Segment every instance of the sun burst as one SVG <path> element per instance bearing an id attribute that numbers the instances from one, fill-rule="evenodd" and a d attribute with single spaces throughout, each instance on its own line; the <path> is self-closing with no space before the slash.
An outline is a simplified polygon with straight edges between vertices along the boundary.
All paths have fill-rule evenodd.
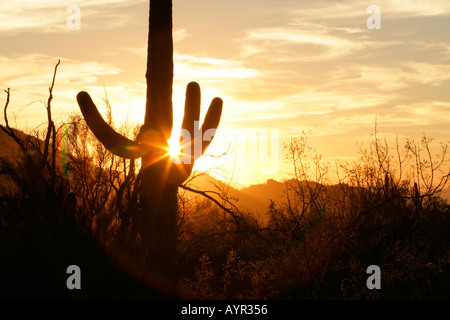
<path id="1" fill-rule="evenodd" d="M 177 139 L 171 138 L 168 142 L 169 146 L 167 151 L 168 151 L 169 156 L 173 159 L 177 159 L 180 158 L 181 154 L 181 148 Z"/>

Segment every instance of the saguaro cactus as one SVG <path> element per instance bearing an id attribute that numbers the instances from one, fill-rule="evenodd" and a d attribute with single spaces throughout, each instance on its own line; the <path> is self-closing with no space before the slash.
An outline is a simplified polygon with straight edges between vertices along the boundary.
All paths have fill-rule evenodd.
<path id="1" fill-rule="evenodd" d="M 184 150 L 190 150 L 191 154 L 180 163 L 176 164 L 171 160 L 168 151 L 168 141 L 171 135 L 173 123 L 172 90 L 173 82 L 173 49 L 172 26 L 172 0 L 150 0 L 147 71 L 146 76 L 147 86 L 146 109 L 144 123 L 140 129 L 137 141 L 131 140 L 114 131 L 103 119 L 88 93 L 82 91 L 77 96 L 78 103 L 89 128 L 109 151 L 121 157 L 132 159 L 142 158 L 142 167 L 139 173 L 139 200 L 141 219 L 140 233 L 149 258 L 147 262 L 151 265 L 158 265 L 160 269 L 169 266 L 175 252 L 177 221 L 177 189 L 190 175 L 195 159 L 199 156 L 194 153 L 195 139 L 201 139 L 201 154 L 207 148 L 212 139 L 203 140 L 202 136 L 205 131 L 218 128 L 222 111 L 222 99 L 214 98 L 208 110 L 202 128 L 198 127 L 200 112 L 200 86 L 194 82 L 189 83 L 187 87 L 182 132 L 189 132 L 190 140 L 183 136 Z M 203 133 L 200 138 L 198 132 Z"/>

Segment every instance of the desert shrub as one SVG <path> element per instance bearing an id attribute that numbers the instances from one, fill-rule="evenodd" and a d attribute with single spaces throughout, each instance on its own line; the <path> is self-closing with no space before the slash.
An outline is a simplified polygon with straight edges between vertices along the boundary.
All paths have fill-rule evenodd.
<path id="1" fill-rule="evenodd" d="M 0 156 L 0 180 L 2 187 L 0 195 L 0 298 L 81 298 L 134 297 L 160 297 L 162 294 L 130 276 L 113 258 L 117 252 L 110 250 L 119 232 L 115 230 L 121 225 L 120 209 L 124 206 L 116 206 L 117 203 L 130 207 L 123 197 L 127 199 L 133 166 L 108 156 L 103 147 L 92 139 L 86 126 L 79 117 L 71 117 L 67 123 L 56 124 L 52 117 L 52 94 L 58 62 L 56 66 L 48 100 L 44 105 L 47 113 L 47 122 L 43 130 L 39 127 L 31 132 L 23 133 L 9 126 L 7 109 L 11 93 L 8 88 L 4 112 L 5 125 L 0 125 L 0 129 L 11 142 L 12 156 Z M 68 290 L 66 283 L 68 276 L 67 267 L 74 264 L 79 265 L 83 273 L 82 282 L 83 290 Z"/>

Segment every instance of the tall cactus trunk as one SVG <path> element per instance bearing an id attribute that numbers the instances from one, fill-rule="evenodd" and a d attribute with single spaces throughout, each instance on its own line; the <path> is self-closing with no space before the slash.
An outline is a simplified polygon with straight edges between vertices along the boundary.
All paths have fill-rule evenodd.
<path id="1" fill-rule="evenodd" d="M 176 256 L 177 219 L 178 207 L 177 194 L 178 190 L 178 186 L 169 182 L 164 173 L 167 169 L 167 164 L 165 160 L 140 170 L 138 182 L 140 211 L 142 215 L 140 230 L 145 257 L 145 269 L 155 276 L 162 277 L 173 276 L 172 268 L 175 264 L 173 260 Z"/>
<path id="2" fill-rule="evenodd" d="M 172 22 L 172 0 L 152 0 L 150 4 L 148 43 L 147 68 L 146 76 L 147 84 L 147 92 L 146 109 L 144 126 L 160 132 L 164 135 L 165 143 L 170 137 L 173 123 L 172 96 L 173 74 L 173 53 Z"/>
<path id="3" fill-rule="evenodd" d="M 177 214 L 177 198 L 178 186 L 170 177 L 172 165 L 170 157 L 163 157 L 155 162 L 154 157 L 151 155 L 142 157 L 142 168 L 139 174 L 139 200 L 142 216 L 141 234 L 144 250 L 148 250 L 146 260 L 146 267 L 154 273 L 168 272 L 173 264 L 171 260 L 176 256 Z M 146 79 L 147 83 L 147 94 L 145 120 L 140 132 L 139 143 L 152 145 L 164 150 L 168 148 L 168 140 L 171 135 L 173 119 L 172 94 L 173 76 L 173 49 L 172 26 L 172 0 L 152 0 L 150 4 L 147 67 Z"/>

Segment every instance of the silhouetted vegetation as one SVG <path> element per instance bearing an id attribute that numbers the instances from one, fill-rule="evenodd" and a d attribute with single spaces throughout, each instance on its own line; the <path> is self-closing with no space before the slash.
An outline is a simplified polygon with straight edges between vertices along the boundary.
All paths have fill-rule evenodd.
<path id="1" fill-rule="evenodd" d="M 1 197 L 0 232 L 0 295 L 4 298 L 62 298 L 167 297 L 159 292 L 163 289 L 182 298 L 205 299 L 418 299 L 450 298 L 449 206 L 438 194 L 447 184 L 449 176 L 445 144 L 437 156 L 432 157 L 432 141 L 424 137 L 420 142 L 408 140 L 402 148 L 398 142 L 392 147 L 375 132 L 372 144 L 360 147 L 360 159 L 353 163 L 336 164 L 337 182 L 329 180 L 330 165 L 325 163 L 308 144 L 306 134 L 295 138 L 285 146 L 286 156 L 292 167 L 292 177 L 287 183 L 286 202 L 272 201 L 267 210 L 270 219 L 265 223 L 251 212 L 240 211 L 220 183 L 216 181 L 217 189 L 203 190 L 195 188 L 195 175 L 179 188 L 178 205 L 177 253 L 171 258 L 176 274 L 170 283 L 159 283 L 146 268 L 145 259 L 146 252 L 141 240 L 141 232 L 135 185 L 138 180 L 139 161 L 121 159 L 107 151 L 88 129 L 84 120 L 75 114 L 64 124 L 54 124 L 51 112 L 53 81 L 46 107 L 48 122 L 45 130 L 24 134 L 10 127 L 7 118 L 7 109 L 11 93 L 6 89 L 7 101 L 4 108 L 5 125 L 0 127 L 16 150 L 0 158 Z M 70 290 L 66 288 L 67 268 L 71 264 L 79 265 L 82 273 L 82 290 Z M 377 265 L 382 269 L 381 290 L 369 290 L 366 285 L 368 265 Z M 131 125 L 124 124 L 118 131 L 132 139 L 139 133 L 130 131 Z M 108 125 L 114 127 L 108 102 L 106 98 Z"/>
<path id="2" fill-rule="evenodd" d="M 126 227 L 126 212 L 134 207 L 127 202 L 132 198 L 130 187 L 135 178 L 134 163 L 112 156 L 91 134 L 79 116 L 72 116 L 67 124 L 55 125 L 52 119 L 52 99 L 53 81 L 46 106 L 48 122 L 43 134 L 37 129 L 28 135 L 11 128 L 7 118 L 7 109 L 10 98 L 10 89 L 6 90 L 7 98 L 4 109 L 5 126 L 0 127 L 6 140 L 10 140 L 9 145 L 15 145 L 8 154 L 0 158 L 1 195 L 0 238 L 1 253 L 0 266 L 0 296 L 6 298 L 119 298 L 148 297 L 153 298 L 166 297 L 166 294 L 137 279 L 138 274 L 131 275 L 128 268 L 125 272 L 126 265 L 119 266 L 117 254 L 109 250 L 114 241 L 126 243 L 127 239 L 123 239 L 122 229 Z M 65 284 L 69 275 L 65 272 L 70 265 L 78 265 L 82 272 L 82 290 L 69 290 Z M 126 232 L 130 238 L 133 232 Z"/>

